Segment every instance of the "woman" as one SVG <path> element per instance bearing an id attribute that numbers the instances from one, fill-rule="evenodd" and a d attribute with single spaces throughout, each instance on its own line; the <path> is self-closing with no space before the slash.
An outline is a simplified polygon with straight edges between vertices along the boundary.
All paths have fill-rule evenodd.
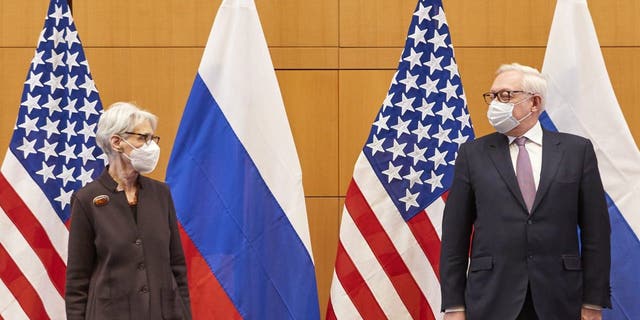
<path id="1" fill-rule="evenodd" d="M 109 164 L 98 178 L 75 193 L 72 198 L 65 302 L 68 319 L 191 319 L 185 262 L 178 231 L 174 206 L 169 189 L 164 183 L 142 176 L 156 168 L 160 150 L 157 144 L 159 137 L 153 135 L 157 125 L 157 117 L 129 103 L 115 103 L 102 115 L 98 124 L 96 139 L 98 145 L 108 157 Z"/>

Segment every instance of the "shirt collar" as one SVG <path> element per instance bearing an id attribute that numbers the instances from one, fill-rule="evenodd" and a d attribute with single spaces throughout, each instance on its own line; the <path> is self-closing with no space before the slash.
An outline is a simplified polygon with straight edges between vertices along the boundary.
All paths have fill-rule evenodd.
<path id="1" fill-rule="evenodd" d="M 542 140 L 543 132 L 539 120 L 535 125 L 522 135 L 532 142 L 533 142 L 541 146 L 542 144 Z M 509 141 L 509 144 L 513 143 L 513 141 L 518 137 L 511 136 L 507 136 Z"/>

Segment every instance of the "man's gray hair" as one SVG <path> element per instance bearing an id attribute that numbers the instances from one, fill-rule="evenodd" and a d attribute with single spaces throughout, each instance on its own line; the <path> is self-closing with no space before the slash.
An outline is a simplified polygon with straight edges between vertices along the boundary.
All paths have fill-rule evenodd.
<path id="1" fill-rule="evenodd" d="M 96 142 L 99 147 L 103 150 L 108 157 L 111 157 L 113 150 L 111 150 L 110 138 L 115 135 L 121 135 L 126 132 L 130 132 L 141 123 L 148 120 L 155 132 L 157 125 L 157 117 L 149 112 L 141 109 L 137 106 L 128 102 L 116 102 L 109 107 L 101 116 L 97 125 Z"/>
<path id="2" fill-rule="evenodd" d="M 496 72 L 496 75 L 509 71 L 516 71 L 520 72 L 523 76 L 523 80 L 522 87 L 524 91 L 535 93 L 540 96 L 542 100 L 542 108 L 543 110 L 546 101 L 547 85 L 547 81 L 545 77 L 535 68 L 528 66 L 523 65 L 516 63 L 512 63 L 510 64 L 504 64 L 500 66 Z"/>

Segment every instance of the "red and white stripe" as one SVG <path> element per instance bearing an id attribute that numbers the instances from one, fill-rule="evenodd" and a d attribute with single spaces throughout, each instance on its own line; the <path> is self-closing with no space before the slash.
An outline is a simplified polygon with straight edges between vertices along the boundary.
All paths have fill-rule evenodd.
<path id="1" fill-rule="evenodd" d="M 356 163 L 353 179 L 347 192 L 341 224 L 340 236 L 327 316 L 328 319 L 385 319 L 441 319 L 442 315 L 439 311 L 441 302 L 438 270 L 442 213 L 444 208 L 444 199 L 440 199 L 431 205 L 408 222 L 403 219 L 362 152 Z"/>
<path id="2" fill-rule="evenodd" d="M 45 195 L 12 153 L 8 150 L 0 171 L 0 316 L 5 319 L 65 319 L 64 291 L 67 251 L 68 230 L 51 206 Z"/>

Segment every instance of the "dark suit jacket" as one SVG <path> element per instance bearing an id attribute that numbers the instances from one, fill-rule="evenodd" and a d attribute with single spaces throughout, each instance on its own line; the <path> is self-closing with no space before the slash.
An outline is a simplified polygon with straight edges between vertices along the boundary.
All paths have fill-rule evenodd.
<path id="1" fill-rule="evenodd" d="M 185 262 L 177 226 L 174 206 L 168 187 L 163 183 L 141 176 L 138 181 L 137 225 L 124 193 L 115 191 L 117 185 L 105 169 L 100 177 L 75 193 L 72 198 L 71 226 L 69 240 L 66 292 L 65 299 L 68 319 L 191 319 Z M 96 199 L 100 196 L 108 196 L 108 202 L 102 203 Z"/>
<path id="2" fill-rule="evenodd" d="M 508 137 L 495 133 L 462 145 L 456 161 L 454 181 L 444 210 L 440 267 L 442 295 L 442 310 L 458 306 L 465 306 L 468 320 L 515 319 L 521 308 L 529 285 L 536 312 L 540 319 L 553 320 L 579 319 L 582 303 L 610 307 L 609 275 L 610 265 L 610 228 L 604 193 L 593 148 L 587 139 L 567 134 L 543 131 L 542 164 L 539 186 L 530 216 L 518 186 L 508 147 Z"/>

